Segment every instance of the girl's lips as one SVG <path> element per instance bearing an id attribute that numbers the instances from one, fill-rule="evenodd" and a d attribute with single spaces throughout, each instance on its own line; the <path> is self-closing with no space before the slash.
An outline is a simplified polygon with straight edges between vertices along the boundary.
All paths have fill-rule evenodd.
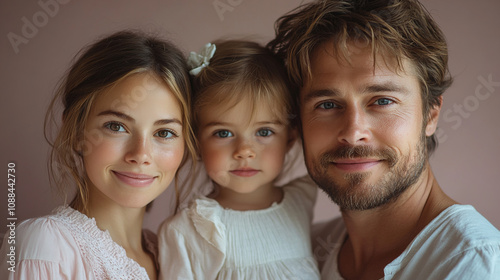
<path id="1" fill-rule="evenodd" d="M 361 172 L 366 171 L 370 168 L 376 165 L 380 162 L 380 160 L 374 159 L 351 159 L 347 160 L 339 160 L 335 162 L 333 162 L 333 165 L 339 169 L 346 172 Z"/>
<path id="2" fill-rule="evenodd" d="M 134 187 L 144 187 L 148 186 L 154 181 L 156 177 L 143 174 L 140 174 L 128 172 L 121 172 L 113 171 L 113 172 L 118 179 L 124 183 Z"/>
<path id="3" fill-rule="evenodd" d="M 230 172 L 235 175 L 237 176 L 244 177 L 250 177 L 255 175 L 260 172 L 258 171 L 260 170 L 250 169 L 243 168 L 241 169 L 231 170 Z"/>

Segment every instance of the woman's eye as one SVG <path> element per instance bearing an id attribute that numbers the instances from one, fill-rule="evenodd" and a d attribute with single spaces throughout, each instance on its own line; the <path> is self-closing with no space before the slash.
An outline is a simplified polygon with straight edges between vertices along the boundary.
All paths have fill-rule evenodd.
<path id="1" fill-rule="evenodd" d="M 271 136 L 273 133 L 274 132 L 269 129 L 261 129 L 257 132 L 257 136 L 266 137 Z"/>
<path id="2" fill-rule="evenodd" d="M 336 107 L 339 107 L 334 104 L 336 103 L 330 102 L 325 102 L 321 103 L 318 107 L 318 108 L 325 109 L 332 109 Z"/>
<path id="3" fill-rule="evenodd" d="M 385 98 L 379 98 L 381 99 L 377 99 L 374 104 L 379 105 L 388 105 L 393 103 L 393 101 L 389 99 Z"/>
<path id="4" fill-rule="evenodd" d="M 231 137 L 233 136 L 231 132 L 226 130 L 219 130 L 221 131 L 217 131 L 214 135 L 220 138 L 224 138 Z"/>
<path id="5" fill-rule="evenodd" d="M 114 132 L 126 132 L 126 131 L 123 125 L 119 123 L 114 122 L 110 122 L 105 124 L 105 127 Z"/>
<path id="6" fill-rule="evenodd" d="M 155 135 L 155 136 L 163 138 L 169 138 L 176 137 L 177 135 L 171 131 L 169 130 L 162 130 L 158 131 Z"/>

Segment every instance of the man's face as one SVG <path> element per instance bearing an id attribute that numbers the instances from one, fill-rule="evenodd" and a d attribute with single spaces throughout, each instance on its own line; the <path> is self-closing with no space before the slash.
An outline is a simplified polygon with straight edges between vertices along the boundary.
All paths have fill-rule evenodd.
<path id="1" fill-rule="evenodd" d="M 337 60 L 332 54 L 333 46 L 331 42 L 327 42 L 317 48 L 311 58 L 312 79 L 307 80 L 300 93 L 301 114 L 304 151 L 308 171 L 316 182 L 342 210 L 364 210 L 376 208 L 391 201 L 417 182 L 426 164 L 425 136 L 433 135 L 435 129 L 439 108 L 434 108 L 431 114 L 433 118 L 425 125 L 422 109 L 421 91 L 410 61 L 403 61 L 403 71 L 396 72 L 395 61 L 378 56 L 374 67 L 371 49 L 357 49 L 351 47 L 350 62 Z"/>

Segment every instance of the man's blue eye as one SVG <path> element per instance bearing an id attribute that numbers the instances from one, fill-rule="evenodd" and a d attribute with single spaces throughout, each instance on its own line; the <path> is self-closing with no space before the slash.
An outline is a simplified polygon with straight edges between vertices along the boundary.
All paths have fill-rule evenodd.
<path id="1" fill-rule="evenodd" d="M 266 137 L 268 137 L 272 135 L 274 133 L 269 129 L 261 129 L 257 132 L 257 136 Z"/>
<path id="2" fill-rule="evenodd" d="M 220 138 L 225 138 L 234 136 L 232 134 L 232 133 L 226 130 L 223 130 L 216 132 L 215 135 L 216 136 Z"/>
<path id="3" fill-rule="evenodd" d="M 332 102 L 323 102 L 325 103 L 321 103 L 318 107 L 322 109 L 333 109 L 335 106 L 336 105 Z"/>
<path id="4" fill-rule="evenodd" d="M 375 104 L 380 105 L 388 105 L 393 103 L 393 101 L 389 99 L 385 98 L 381 98 L 377 100 L 376 99 Z"/>

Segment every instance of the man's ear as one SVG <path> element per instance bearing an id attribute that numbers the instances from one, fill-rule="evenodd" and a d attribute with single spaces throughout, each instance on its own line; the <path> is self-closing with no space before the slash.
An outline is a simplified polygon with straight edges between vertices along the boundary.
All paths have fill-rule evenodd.
<path id="1" fill-rule="evenodd" d="M 437 128 L 438 121 L 443 102 L 443 97 L 441 96 L 438 98 L 440 102 L 431 108 L 430 108 L 425 131 L 427 137 L 428 137 L 432 136 L 435 132 Z"/>

